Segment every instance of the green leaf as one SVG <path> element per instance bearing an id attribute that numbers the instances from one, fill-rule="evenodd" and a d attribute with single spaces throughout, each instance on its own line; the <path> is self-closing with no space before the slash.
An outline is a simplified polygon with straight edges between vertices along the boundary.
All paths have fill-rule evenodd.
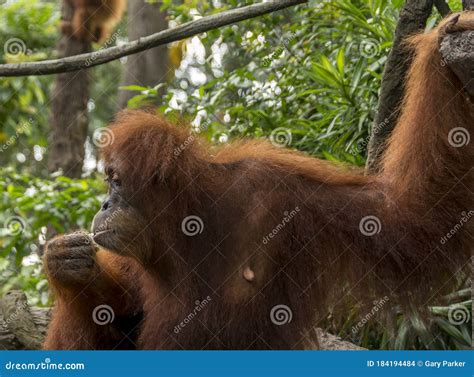
<path id="1" fill-rule="evenodd" d="M 338 69 L 340 74 L 342 75 L 344 74 L 345 60 L 345 53 L 344 48 L 341 48 L 338 52 L 337 59 L 336 57 L 337 65 Z"/>

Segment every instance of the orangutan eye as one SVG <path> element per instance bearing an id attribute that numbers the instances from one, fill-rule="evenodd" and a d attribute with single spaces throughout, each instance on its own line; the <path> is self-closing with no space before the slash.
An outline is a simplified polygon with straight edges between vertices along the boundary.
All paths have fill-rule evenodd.
<path id="1" fill-rule="evenodd" d="M 114 173 L 112 174 L 110 180 L 112 181 L 110 182 L 114 182 L 118 183 L 120 181 L 119 178 L 118 174 L 116 172 L 112 172 Z"/>
<path id="2" fill-rule="evenodd" d="M 119 175 L 115 172 L 111 172 L 103 179 L 111 185 L 114 186 L 120 186 L 120 180 Z"/>
<path id="3" fill-rule="evenodd" d="M 116 172 L 113 172 L 110 177 L 110 184 L 113 186 L 117 187 L 121 185 L 121 182 L 119 176 Z"/>

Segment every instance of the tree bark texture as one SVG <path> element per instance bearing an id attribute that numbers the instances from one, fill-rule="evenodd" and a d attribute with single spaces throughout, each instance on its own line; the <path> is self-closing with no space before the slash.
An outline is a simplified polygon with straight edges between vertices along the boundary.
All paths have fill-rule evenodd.
<path id="1" fill-rule="evenodd" d="M 88 125 L 87 104 L 89 97 L 89 70 L 80 70 L 76 72 L 57 74 L 52 93 L 51 110 L 51 128 L 48 168 L 51 173 L 60 170 L 66 176 L 76 178 L 81 176 L 85 152 L 84 145 L 86 138 Z M 91 42 L 81 42 L 62 33 L 57 49 L 59 57 L 64 57 L 91 52 Z M 67 0 L 62 0 L 61 18 L 66 21 L 72 19 L 73 9 Z"/>
<path id="2" fill-rule="evenodd" d="M 412 59 L 412 54 L 402 45 L 407 36 L 411 35 L 424 29 L 428 18 L 431 14 L 433 6 L 433 0 L 407 0 L 400 13 L 400 17 L 396 28 L 393 46 L 386 63 L 382 79 L 378 109 L 374 123 L 368 149 L 368 155 L 366 167 L 368 173 L 376 173 L 379 169 L 379 164 L 385 148 L 385 143 L 392 131 L 398 119 L 400 111 L 400 105 L 403 98 L 404 90 L 404 80 Z"/>
<path id="3" fill-rule="evenodd" d="M 168 56 L 168 48 L 165 44 L 139 53 L 128 57 L 122 75 L 122 86 L 137 85 L 151 87 L 155 86 L 166 81 L 169 67 Z M 160 10 L 162 2 L 149 3 L 142 0 L 128 1 L 128 8 L 127 31 L 129 40 L 134 40 L 168 29 L 168 24 L 165 13 Z M 120 108 L 125 108 L 129 99 L 136 95 L 136 92 L 125 90 L 119 90 L 118 104 Z M 161 102 L 161 97 L 163 93 L 161 92 L 158 97 L 158 102 Z"/>

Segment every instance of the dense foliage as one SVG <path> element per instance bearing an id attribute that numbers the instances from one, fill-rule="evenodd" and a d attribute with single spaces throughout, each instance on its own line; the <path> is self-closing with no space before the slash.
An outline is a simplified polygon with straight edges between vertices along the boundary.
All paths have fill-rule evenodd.
<path id="1" fill-rule="evenodd" d="M 399 9 L 404 1 L 341 0 L 337 1 L 310 1 L 310 6 L 292 8 L 257 20 L 251 20 L 210 32 L 187 41 L 185 57 L 176 73 L 176 80 L 171 82 L 167 100 L 162 109 L 165 113 L 176 111 L 188 117 L 198 129 L 217 142 L 240 136 L 284 138 L 287 146 L 301 150 L 320 157 L 362 165 L 365 160 L 368 138 L 377 106 L 379 88 L 383 67 L 390 49 Z M 169 12 L 178 24 L 213 12 L 251 3 L 247 1 L 214 2 L 206 1 L 187 1 L 182 6 L 166 1 Z M 143 88 L 136 100 L 145 100 L 156 91 L 152 88 Z M 435 15 L 427 27 L 431 27 L 436 20 Z"/>
<path id="2" fill-rule="evenodd" d="M 197 122 L 210 117 L 211 136 L 217 141 L 240 135 L 257 137 L 286 134 L 290 146 L 315 155 L 362 164 L 363 160 L 359 151 L 351 153 L 359 140 L 367 137 L 377 104 L 377 93 L 382 70 L 392 38 L 397 16 L 397 7 L 389 6 L 386 1 L 352 1 L 333 2 L 312 2 L 312 6 L 288 10 L 264 17 L 265 22 L 248 21 L 237 25 L 210 32 L 200 40 L 206 51 L 204 64 L 199 65 L 199 58 L 190 62 L 191 67 L 204 73 L 207 79 L 201 81 L 194 79 L 189 67 L 177 73 L 178 79 L 172 93 L 177 99 L 177 103 L 185 113 L 197 115 Z M 213 54 L 216 50 L 222 53 L 218 62 Z M 244 3 L 235 1 L 228 4 L 229 8 Z"/>
<path id="3" fill-rule="evenodd" d="M 0 165 L 20 166 L 24 164 L 38 172 L 46 170 L 40 165 L 44 158 L 43 154 L 47 145 L 48 122 L 47 121 L 49 88 L 52 82 L 52 77 L 40 77 L 31 76 L 25 77 L 0 79 L 0 100 L 2 104 L 0 108 L 0 142 L 3 146 L 0 150 Z M 58 12 L 54 4 L 35 1 L 22 0 L 21 1 L 0 5 L 0 38 L 3 42 L 3 47 L 0 51 L 0 62 L 13 63 L 28 61 L 42 60 L 50 56 L 53 52 L 57 36 Z"/>
<path id="4" fill-rule="evenodd" d="M 28 174 L 16 174 L 12 168 L 0 169 L 0 187 L 4 188 L 0 201 L 0 253 L 0 295 L 13 287 L 20 287 L 28 293 L 33 302 L 40 301 L 42 305 L 47 303 L 48 299 L 46 283 L 40 269 L 39 257 L 42 253 L 42 249 L 45 239 L 49 239 L 56 234 L 68 232 L 78 229 L 89 229 L 91 221 L 104 196 L 105 188 L 102 181 L 91 178 L 78 180 L 74 180 L 61 176 L 54 177 L 50 179 L 40 179 Z"/>

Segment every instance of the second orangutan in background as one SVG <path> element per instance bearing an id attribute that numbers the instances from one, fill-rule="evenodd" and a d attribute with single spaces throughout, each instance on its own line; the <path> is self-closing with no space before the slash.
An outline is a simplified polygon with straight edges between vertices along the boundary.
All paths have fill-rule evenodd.
<path id="1" fill-rule="evenodd" d="M 71 21 L 62 21 L 61 25 L 61 29 L 64 34 L 73 36 L 76 39 L 84 42 L 87 41 L 103 43 L 109 37 L 111 32 L 120 21 L 123 15 L 126 5 L 126 0 L 64 0 L 74 8 Z"/>

